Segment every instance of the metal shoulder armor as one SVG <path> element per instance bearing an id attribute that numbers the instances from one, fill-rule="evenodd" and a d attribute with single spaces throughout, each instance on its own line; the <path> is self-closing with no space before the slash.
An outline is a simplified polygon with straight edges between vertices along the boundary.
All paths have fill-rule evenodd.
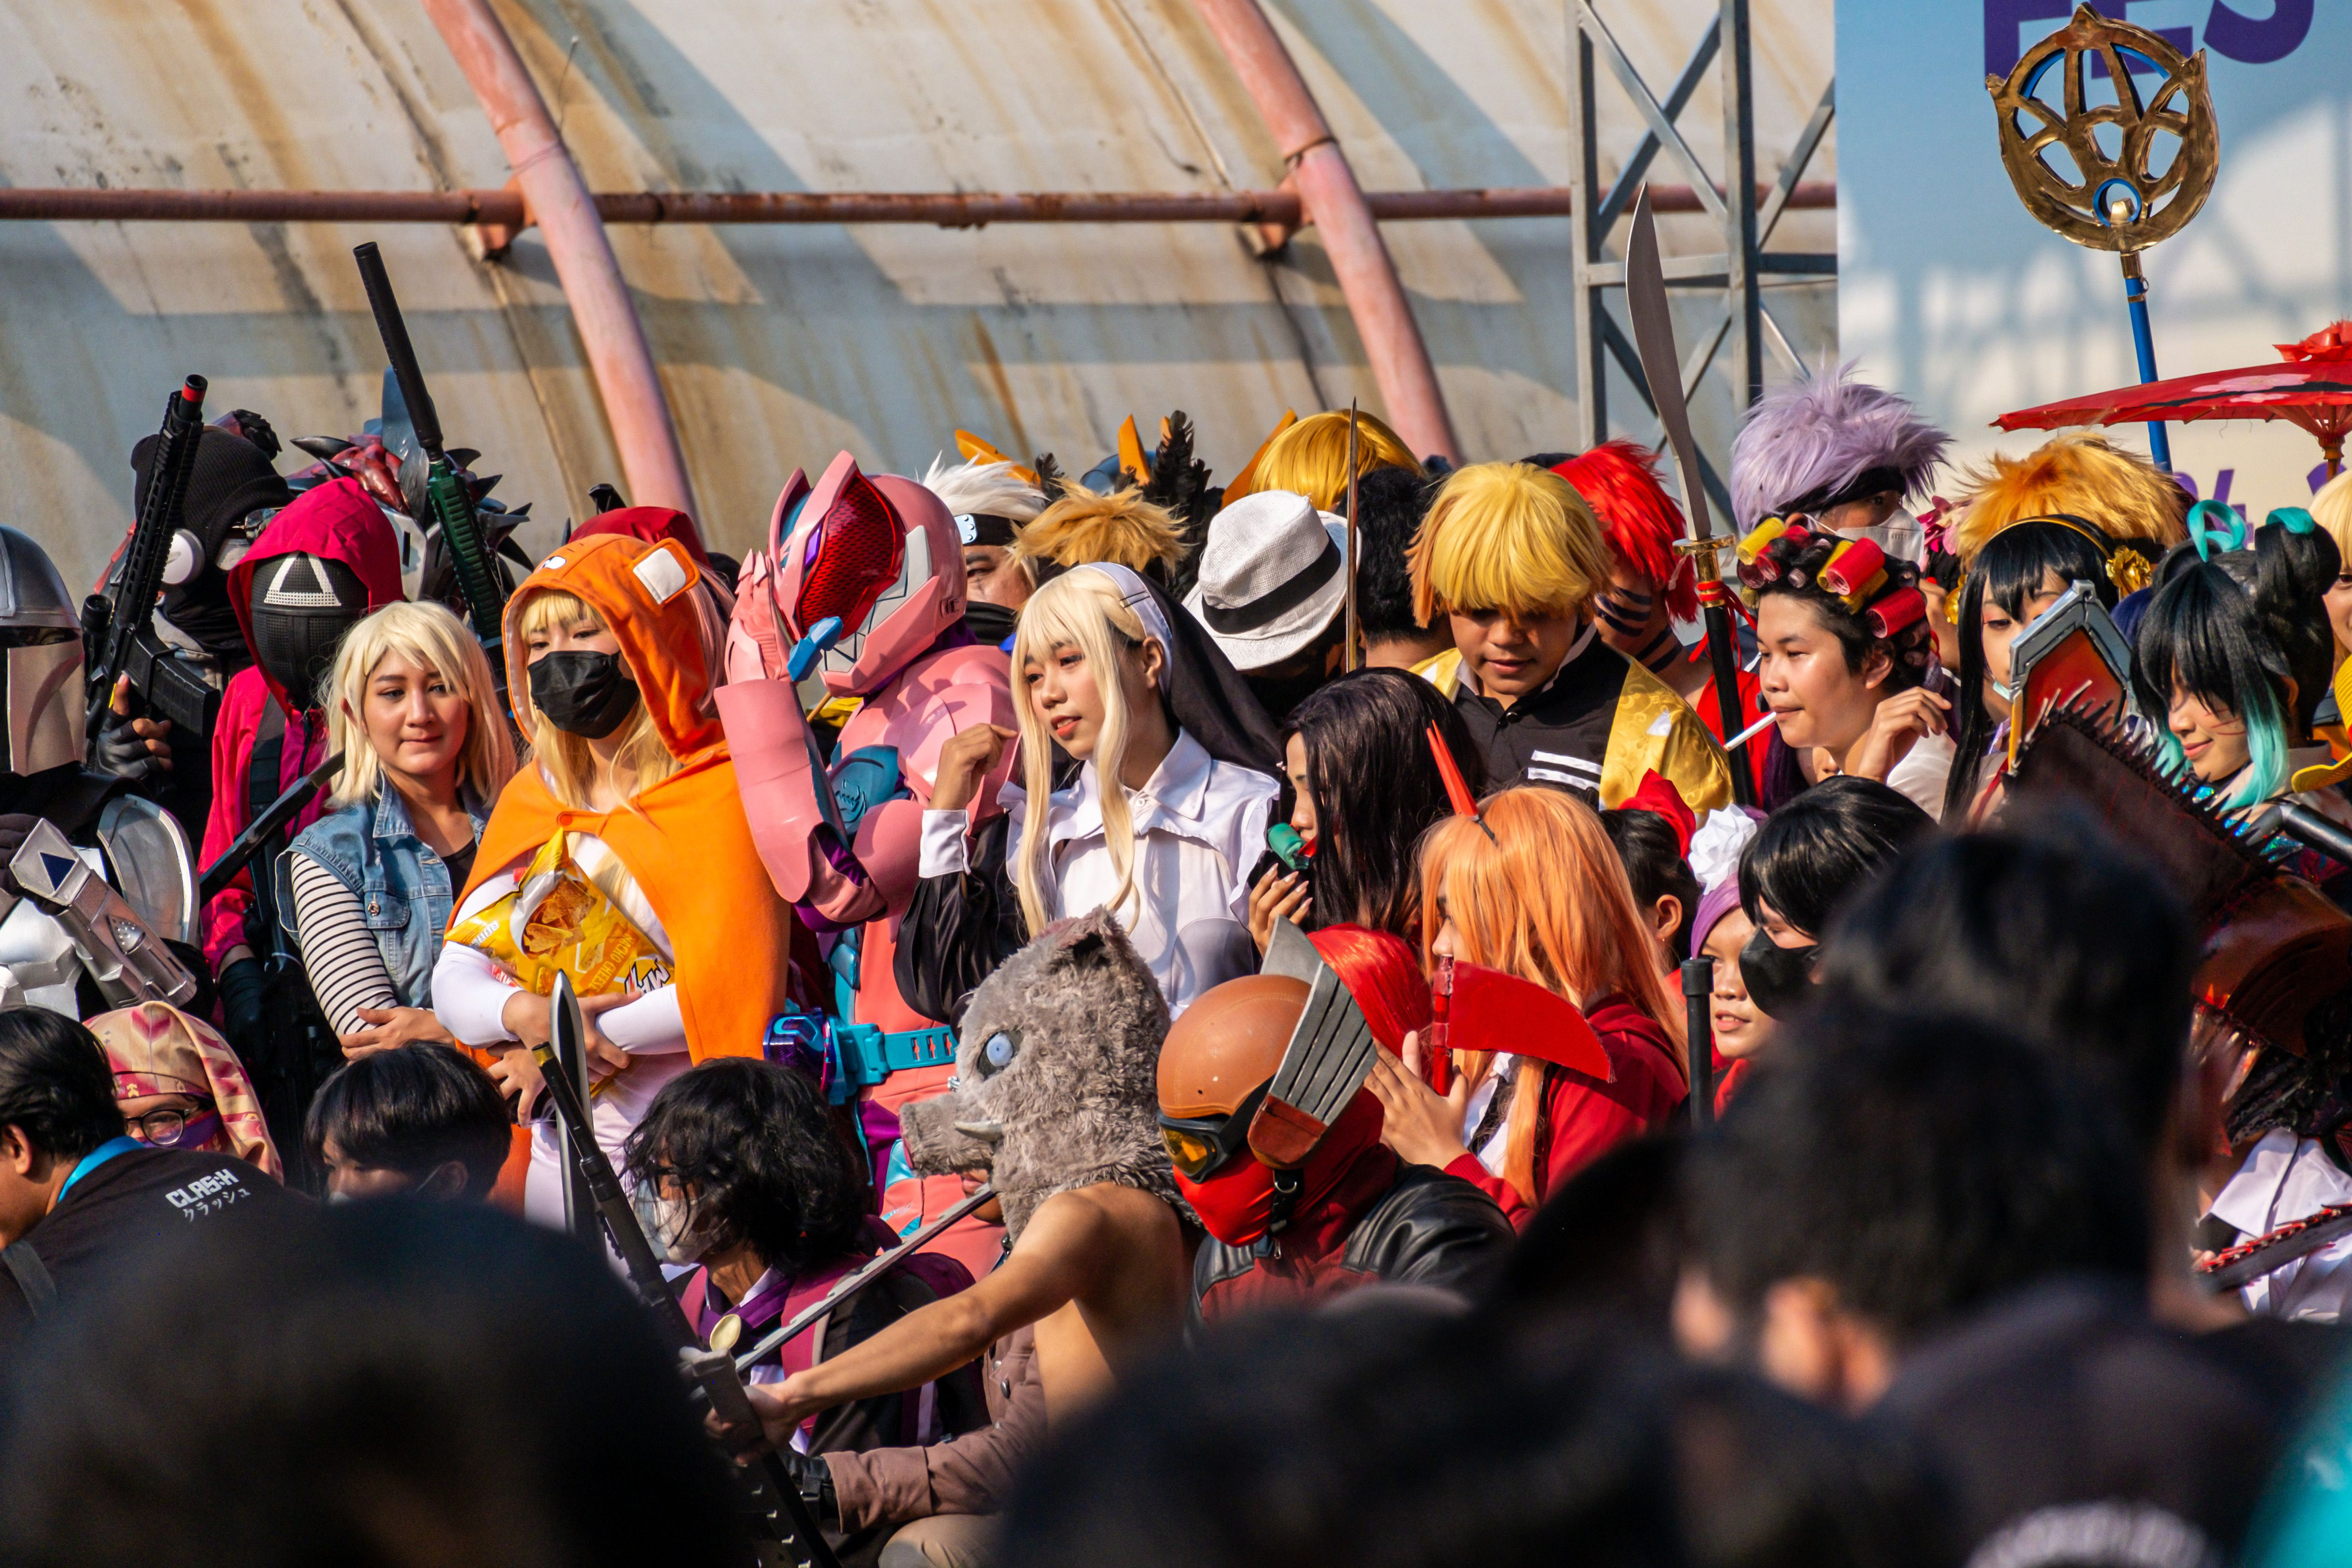
<path id="1" fill-rule="evenodd" d="M 184 1006 L 197 995 L 198 983 L 165 946 L 161 936 L 79 853 L 54 824 L 43 819 L 26 837 L 8 869 L 28 899 L 56 918 L 110 1007 L 126 1007 L 148 999 Z"/>

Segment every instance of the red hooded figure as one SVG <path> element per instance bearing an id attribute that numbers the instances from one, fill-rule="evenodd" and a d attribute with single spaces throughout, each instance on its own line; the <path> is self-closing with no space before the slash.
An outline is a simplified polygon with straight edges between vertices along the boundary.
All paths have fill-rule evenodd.
<path id="1" fill-rule="evenodd" d="M 1469 1290 L 1499 1262 L 1515 1232 L 1494 1201 L 1465 1180 L 1423 1166 L 1405 1166 L 1381 1142 L 1382 1106 L 1370 1089 L 1360 1088 L 1291 1175 L 1266 1165 L 1241 1135 L 1276 1077 L 1309 1000 L 1307 982 L 1270 973 L 1228 982 L 1203 994 L 1173 1025 L 1159 1058 L 1159 1092 L 1163 1135 L 1177 1164 L 1177 1187 L 1210 1233 L 1194 1260 L 1193 1315 L 1199 1322 L 1337 1293 L 1377 1279 Z M 1312 935 L 1315 950 L 1346 987 L 1379 1044 L 1397 1052 L 1408 1032 L 1427 1028 L 1432 1017 L 1430 992 L 1412 947 L 1391 934 L 1342 925 Z"/>
<path id="2" fill-rule="evenodd" d="M 317 694 L 342 633 L 366 614 L 403 599 L 398 545 L 393 528 L 359 481 L 344 477 L 303 492 L 266 526 L 228 577 L 228 595 L 257 664 L 232 676 L 226 687 L 212 753 L 213 795 L 199 860 L 212 864 L 268 803 L 324 760 L 327 728 Z M 255 899 L 249 873 L 242 873 L 204 909 L 204 954 L 219 974 L 235 950 L 248 945 L 246 922 Z M 285 830 L 289 841 L 324 812 L 323 790 Z"/>

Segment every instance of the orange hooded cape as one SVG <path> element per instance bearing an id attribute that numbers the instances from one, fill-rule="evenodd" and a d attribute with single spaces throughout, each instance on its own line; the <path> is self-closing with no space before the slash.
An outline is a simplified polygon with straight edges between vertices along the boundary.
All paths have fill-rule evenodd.
<path id="1" fill-rule="evenodd" d="M 670 941 L 685 1030 L 693 1060 L 761 1054 L 766 1028 L 787 998 L 792 911 L 775 894 L 752 842 L 714 701 L 718 642 L 709 640 L 697 587 L 703 576 L 682 543 L 605 536 L 573 538 L 554 551 L 520 584 L 506 607 L 504 631 L 511 703 L 526 735 L 534 724 L 519 612 L 530 595 L 548 588 L 569 591 L 596 610 L 611 628 L 663 742 L 680 764 L 680 771 L 607 813 L 567 807 L 552 794 L 538 767 L 526 765 L 505 787 L 485 829 L 466 897 L 482 882 L 541 848 L 561 828 L 593 834 L 617 853 L 658 915 Z M 710 622 L 723 633 L 723 610 Z"/>

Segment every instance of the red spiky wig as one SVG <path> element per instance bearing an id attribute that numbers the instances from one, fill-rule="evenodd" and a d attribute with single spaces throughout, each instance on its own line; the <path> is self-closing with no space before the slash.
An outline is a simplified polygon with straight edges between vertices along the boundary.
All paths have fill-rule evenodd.
<path id="1" fill-rule="evenodd" d="M 1556 465 L 1553 471 L 1568 481 L 1599 517 L 1612 549 L 1621 560 L 1661 585 L 1670 614 L 1682 621 L 1695 620 L 1698 611 L 1694 568 L 1690 558 L 1675 558 L 1671 546 L 1686 534 L 1684 512 L 1661 485 L 1657 455 L 1627 440 L 1616 438 Z"/>

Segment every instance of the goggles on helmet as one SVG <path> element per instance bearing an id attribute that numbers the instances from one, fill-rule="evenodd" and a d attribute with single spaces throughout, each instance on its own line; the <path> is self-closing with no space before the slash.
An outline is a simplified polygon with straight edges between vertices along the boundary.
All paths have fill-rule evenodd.
<path id="1" fill-rule="evenodd" d="M 1158 1117 L 1162 1141 L 1177 1171 L 1192 1182 L 1204 1180 L 1246 1147 L 1248 1129 L 1271 1083 L 1271 1078 L 1246 1095 L 1234 1111 L 1227 1114 L 1186 1118 L 1172 1117 L 1163 1113 Z"/>

